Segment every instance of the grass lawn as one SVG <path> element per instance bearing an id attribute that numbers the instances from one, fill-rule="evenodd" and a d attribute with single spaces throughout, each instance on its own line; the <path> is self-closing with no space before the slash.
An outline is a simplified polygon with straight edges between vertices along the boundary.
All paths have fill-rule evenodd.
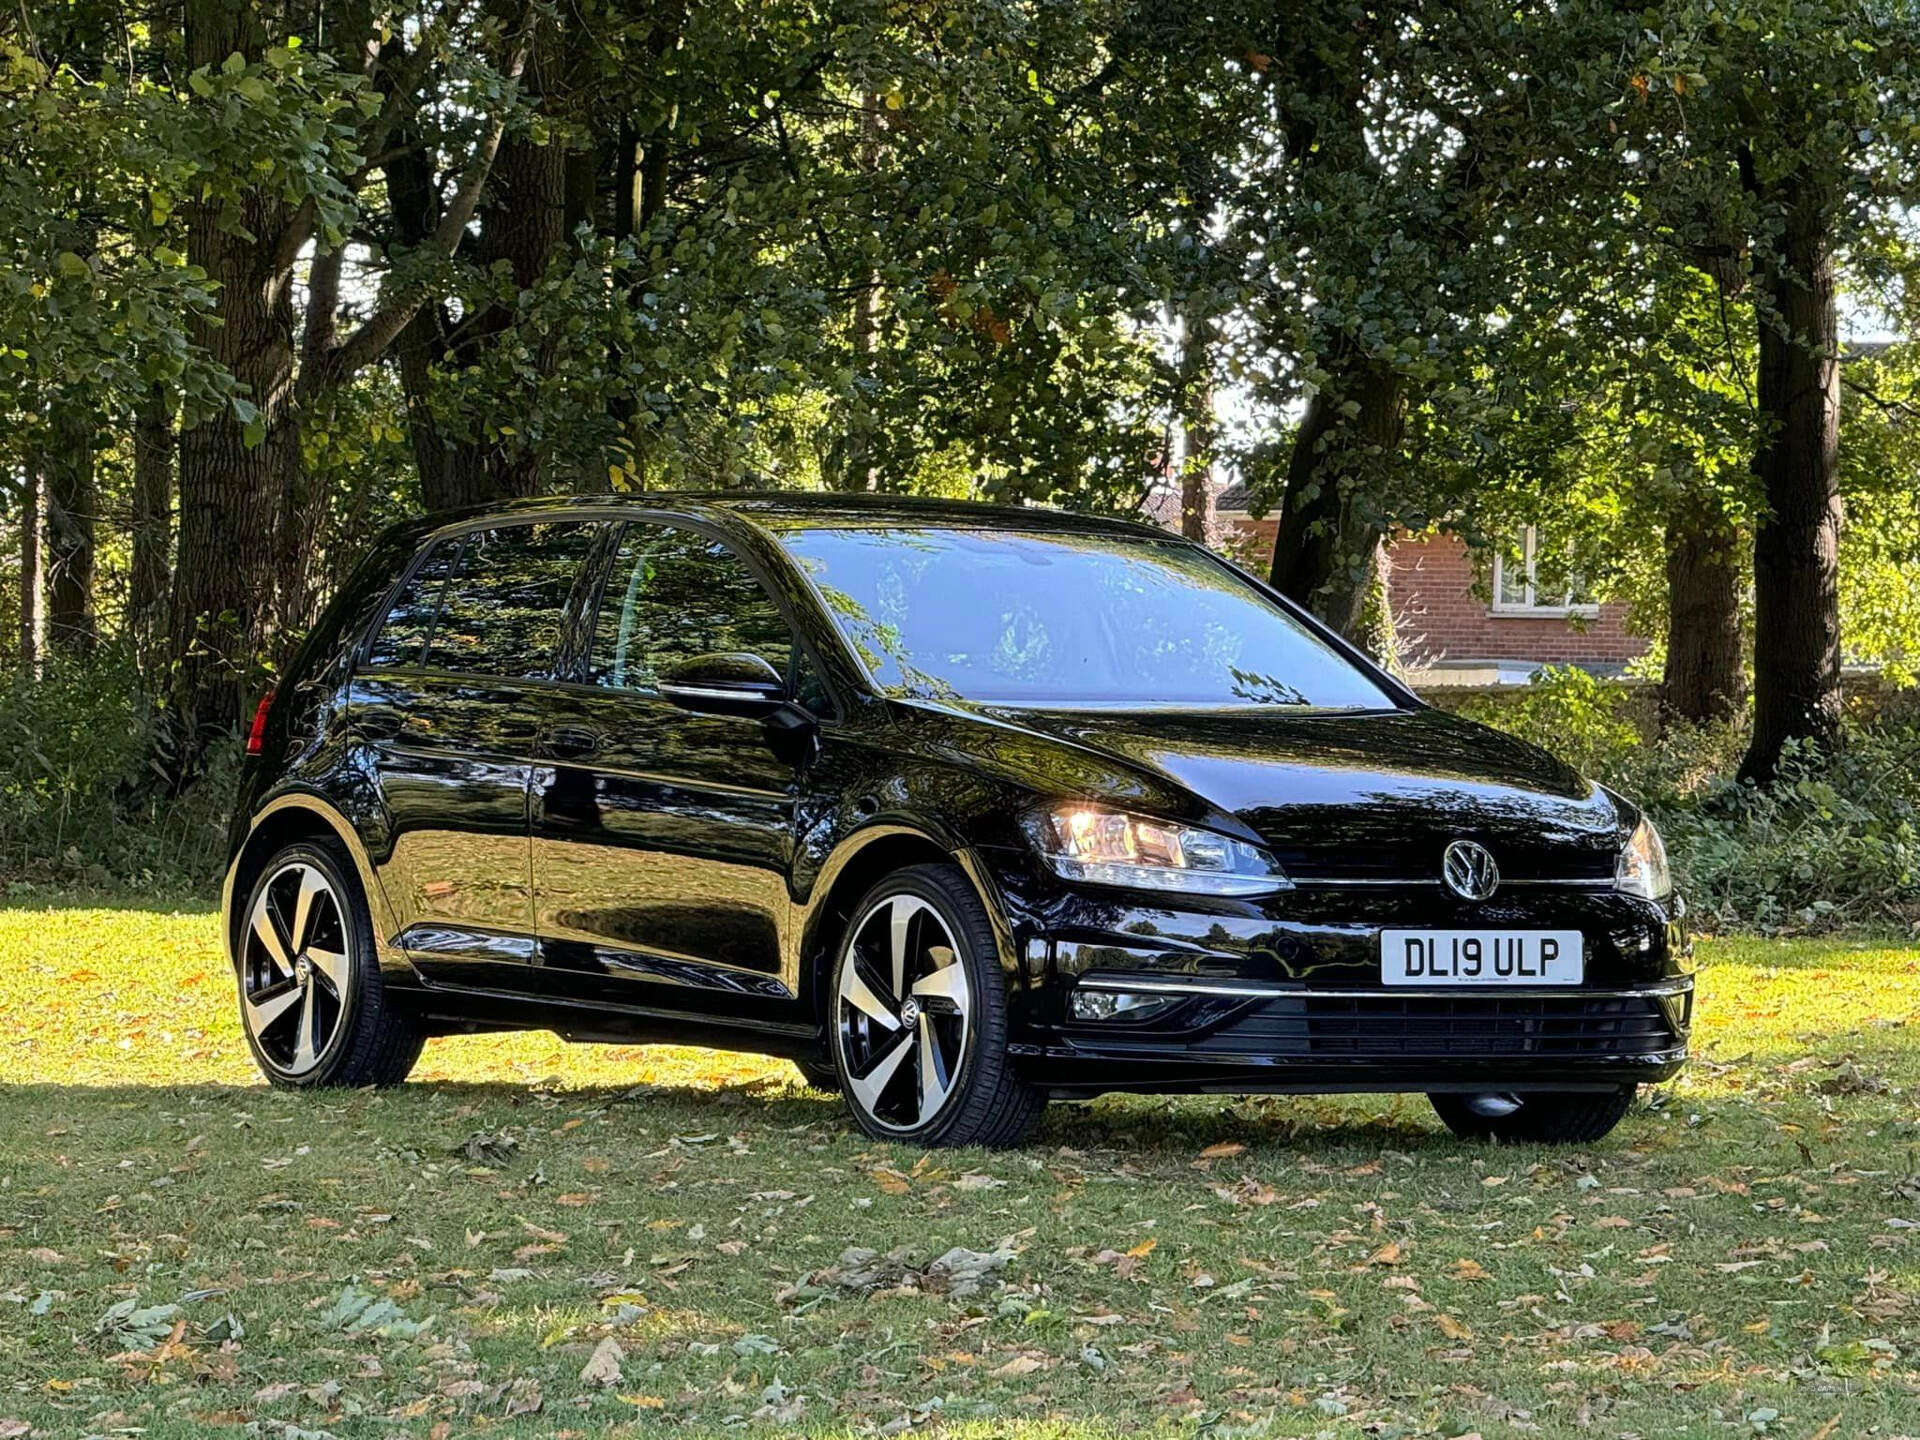
<path id="1" fill-rule="evenodd" d="M 353 1436 L 711 1432 L 732 1426 L 804 1432 L 1102 1435 L 1144 1431 L 1317 1436 L 1916 1436 L 1920 1419 L 1920 950 L 1852 943 L 1704 942 L 1696 1064 L 1600 1145 L 1574 1152 L 1465 1146 L 1443 1135 L 1420 1098 L 1103 1101 L 1056 1108 L 1024 1151 L 929 1154 L 866 1142 L 780 1064 L 704 1052 L 568 1047 L 545 1035 L 436 1041 L 404 1089 L 288 1099 L 254 1081 L 210 915 L 34 903 L 0 911 L 0 1439 L 27 1434 Z"/>

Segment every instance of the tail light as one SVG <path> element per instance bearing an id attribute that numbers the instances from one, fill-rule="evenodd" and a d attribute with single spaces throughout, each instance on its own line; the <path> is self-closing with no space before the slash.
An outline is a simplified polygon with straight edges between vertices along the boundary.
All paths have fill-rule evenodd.
<path id="1" fill-rule="evenodd" d="M 274 691 L 268 690 L 262 696 L 257 705 L 246 742 L 246 755 L 256 756 L 262 753 L 269 714 L 274 697 Z"/>

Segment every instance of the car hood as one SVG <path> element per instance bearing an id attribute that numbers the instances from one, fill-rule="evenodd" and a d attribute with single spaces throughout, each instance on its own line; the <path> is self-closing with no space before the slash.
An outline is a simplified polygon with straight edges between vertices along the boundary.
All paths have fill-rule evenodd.
<path id="1" fill-rule="evenodd" d="M 1370 712 L 1044 710 L 984 705 L 961 707 L 992 723 L 1078 752 L 1062 772 L 1083 776 L 1096 756 L 1112 763 L 1116 785 L 1085 788 L 1090 798 L 1166 803 L 1170 786 L 1201 803 L 1179 806 L 1179 818 L 1197 818 L 1202 809 L 1233 816 L 1271 848 L 1292 875 L 1332 879 L 1434 879 L 1447 842 L 1474 839 L 1491 848 L 1506 879 L 1611 878 L 1627 817 L 1609 794 L 1556 758 L 1510 736 L 1431 708 Z"/>

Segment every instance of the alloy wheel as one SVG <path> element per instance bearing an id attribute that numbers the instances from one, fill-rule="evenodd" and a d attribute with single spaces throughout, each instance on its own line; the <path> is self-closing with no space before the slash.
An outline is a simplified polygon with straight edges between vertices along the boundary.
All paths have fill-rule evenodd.
<path id="1" fill-rule="evenodd" d="M 259 889 L 249 917 L 241 969 L 241 994 L 244 1019 L 263 1059 L 289 1078 L 305 1075 L 318 1067 L 346 1018 L 352 983 L 347 915 L 331 880 L 314 864 L 296 860 L 277 869 Z"/>
<path id="2" fill-rule="evenodd" d="M 932 904 L 916 895 L 901 893 L 880 899 L 859 920 L 839 972 L 835 1033 L 849 1092 L 855 1104 L 881 1128 L 909 1133 L 930 1124 L 956 1090 L 967 1057 L 973 1005 L 966 969 L 949 926 Z"/>

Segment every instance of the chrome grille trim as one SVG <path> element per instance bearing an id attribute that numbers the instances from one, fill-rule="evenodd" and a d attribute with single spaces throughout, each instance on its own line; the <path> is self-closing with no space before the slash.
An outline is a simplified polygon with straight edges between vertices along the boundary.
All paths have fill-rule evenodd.
<path id="1" fill-rule="evenodd" d="M 1440 887 L 1443 881 L 1436 877 L 1380 878 L 1352 878 L 1318 877 L 1289 872 L 1289 876 L 1295 889 L 1370 887 Z M 1499 888 L 1518 887 L 1547 887 L 1610 892 L 1615 887 L 1612 879 L 1552 878 L 1517 878 L 1502 877 Z"/>
<path id="2" fill-rule="evenodd" d="M 1693 991 L 1694 976 L 1674 977 L 1643 986 L 1600 989 L 1576 985 L 1539 987 L 1482 985 L 1435 987 L 1315 988 L 1284 982 L 1216 980 L 1203 977 L 1176 979 L 1147 976 L 1136 978 L 1095 973 L 1078 980 L 1075 987 L 1110 993 L 1144 993 L 1256 999 L 1302 998 L 1307 999 L 1456 998 L 1469 995 L 1530 999 L 1555 997 L 1596 999 L 1669 998 Z"/>

